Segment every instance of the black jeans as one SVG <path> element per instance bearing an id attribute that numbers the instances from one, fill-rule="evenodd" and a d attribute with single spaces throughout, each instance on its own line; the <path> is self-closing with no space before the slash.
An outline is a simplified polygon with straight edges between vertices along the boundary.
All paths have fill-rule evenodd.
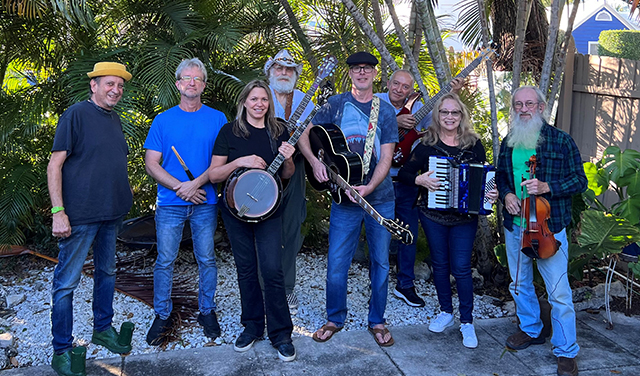
<path id="1" fill-rule="evenodd" d="M 291 335 L 293 327 L 286 299 L 281 258 L 282 251 L 280 210 L 268 219 L 258 223 L 245 223 L 233 217 L 222 202 L 219 206 L 231 245 L 237 270 L 238 280 L 242 306 L 241 323 L 245 328 L 246 333 L 257 338 L 263 337 L 265 323 L 265 310 L 268 336 L 273 346 L 278 346 L 284 343 L 291 343 Z M 264 281 L 264 299 L 258 276 L 258 266 Z"/>

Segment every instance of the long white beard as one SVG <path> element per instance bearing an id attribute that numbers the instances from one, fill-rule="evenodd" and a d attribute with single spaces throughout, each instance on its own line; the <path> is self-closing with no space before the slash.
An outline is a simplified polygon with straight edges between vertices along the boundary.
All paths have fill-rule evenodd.
<path id="1" fill-rule="evenodd" d="M 527 120 L 522 120 L 518 115 L 512 122 L 512 127 L 509 133 L 507 145 L 512 148 L 534 149 L 542 137 L 538 135 L 544 123 L 540 114 L 537 113 L 532 115 L 531 119 Z"/>
<path id="2" fill-rule="evenodd" d="M 270 73 L 269 82 L 272 88 L 277 92 L 282 93 L 286 93 L 286 94 L 290 93 L 294 90 L 295 86 L 295 80 L 291 77 L 286 76 L 282 76 L 278 78 L 274 77 L 273 73 Z"/>

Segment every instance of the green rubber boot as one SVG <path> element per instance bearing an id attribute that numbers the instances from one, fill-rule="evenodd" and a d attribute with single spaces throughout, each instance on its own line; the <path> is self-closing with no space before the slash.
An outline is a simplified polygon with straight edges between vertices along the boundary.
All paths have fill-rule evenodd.
<path id="1" fill-rule="evenodd" d="M 92 341 L 94 344 L 101 345 L 105 347 L 109 350 L 114 353 L 121 354 L 125 354 L 130 352 L 132 348 L 131 344 L 121 345 L 118 341 L 119 335 L 115 328 L 111 326 L 110 328 L 102 332 L 93 331 Z"/>
<path id="2" fill-rule="evenodd" d="M 71 372 L 71 356 L 72 350 L 69 350 L 64 353 L 59 355 L 54 354 L 52 359 L 51 366 L 56 373 L 60 376 L 86 376 L 86 371 L 78 372 Z"/>

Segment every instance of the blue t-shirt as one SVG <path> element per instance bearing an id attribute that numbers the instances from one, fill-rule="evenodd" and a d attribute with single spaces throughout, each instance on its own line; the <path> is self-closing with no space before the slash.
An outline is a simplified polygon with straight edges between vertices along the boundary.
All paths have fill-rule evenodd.
<path id="1" fill-rule="evenodd" d="M 330 97 L 327 102 L 317 113 L 312 121 L 314 125 L 334 124 L 340 127 L 346 139 L 350 151 L 363 156 L 371 108 L 371 101 L 364 103 L 359 102 L 353 98 L 351 91 Z M 380 108 L 369 172 L 362 183 L 367 184 L 373 175 L 381 152 L 380 144 L 398 143 L 397 122 L 393 106 L 380 100 Z M 394 200 L 395 196 L 391 179 L 389 173 L 376 189 L 364 198 L 373 205 Z"/>
<path id="2" fill-rule="evenodd" d="M 154 120 L 144 145 L 144 148 L 162 153 L 162 166 L 170 175 L 183 182 L 189 179 L 171 147 L 175 147 L 194 177 L 198 177 L 206 171 L 210 165 L 213 153 L 213 149 L 216 138 L 221 128 L 227 121 L 225 115 L 219 111 L 203 105 L 197 112 L 185 112 L 178 105 L 156 116 Z M 175 205 L 184 206 L 193 204 L 178 197 L 174 191 L 158 184 L 157 206 L 171 206 Z M 217 203 L 217 193 L 213 184 L 207 183 L 201 187 L 206 191 L 206 203 L 211 205 Z"/>

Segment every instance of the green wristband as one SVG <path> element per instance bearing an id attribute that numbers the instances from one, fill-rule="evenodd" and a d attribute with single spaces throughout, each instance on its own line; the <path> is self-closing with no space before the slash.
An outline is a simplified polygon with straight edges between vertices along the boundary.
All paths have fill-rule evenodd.
<path id="1" fill-rule="evenodd" d="M 51 212 L 53 214 L 57 213 L 61 211 L 65 210 L 65 208 L 60 206 L 54 206 L 56 207 L 52 207 Z"/>

